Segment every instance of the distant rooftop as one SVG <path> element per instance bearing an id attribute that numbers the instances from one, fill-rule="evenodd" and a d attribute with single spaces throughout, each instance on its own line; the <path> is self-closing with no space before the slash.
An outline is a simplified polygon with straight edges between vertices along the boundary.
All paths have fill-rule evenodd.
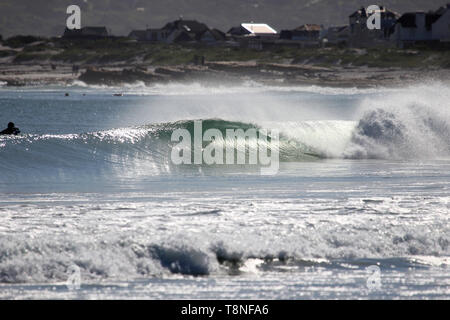
<path id="1" fill-rule="evenodd" d="M 254 23 L 242 23 L 241 26 L 252 34 L 277 34 L 277 31 L 273 29 L 273 28 L 266 24 Z"/>
<path id="2" fill-rule="evenodd" d="M 209 29 L 204 23 L 201 23 L 195 20 L 185 20 L 181 18 L 177 20 L 166 24 L 162 29 L 167 30 L 173 30 L 175 29 L 193 33 L 197 34 L 202 33 Z"/>
<path id="3" fill-rule="evenodd" d="M 75 37 L 73 38 L 80 37 L 106 37 L 108 36 L 108 32 L 106 27 L 97 27 L 87 26 L 80 29 L 73 29 L 73 30 L 66 28 L 63 37 Z"/>
<path id="4" fill-rule="evenodd" d="M 377 5 L 380 9 L 379 14 L 380 12 L 382 16 L 394 17 L 395 18 L 401 17 L 399 16 L 401 15 L 396 12 L 391 10 L 389 10 L 385 7 L 381 5 Z M 362 8 L 354 12 L 350 15 L 351 19 L 353 17 L 362 17 L 367 18 L 368 16 L 368 12 L 367 14 L 366 8 L 362 7 Z"/>
<path id="5" fill-rule="evenodd" d="M 301 26 L 300 26 L 293 30 L 300 31 L 321 31 L 321 26 L 316 24 L 305 24 Z"/>

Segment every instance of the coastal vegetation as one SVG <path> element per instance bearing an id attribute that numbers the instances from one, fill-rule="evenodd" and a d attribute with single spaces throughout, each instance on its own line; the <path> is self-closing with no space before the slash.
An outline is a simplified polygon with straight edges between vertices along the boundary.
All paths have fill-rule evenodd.
<path id="1" fill-rule="evenodd" d="M 193 64 L 197 57 L 204 57 L 205 62 L 232 61 L 242 62 L 271 63 L 310 65 L 325 67 L 343 67 L 412 68 L 450 68 L 450 52 L 446 50 L 441 50 L 424 47 L 411 49 L 383 48 L 359 49 L 333 47 L 325 48 L 299 48 L 295 46 L 279 45 L 261 50 L 237 47 L 198 45 L 200 44 L 178 44 L 148 43 L 133 41 L 126 38 L 116 38 L 91 41 L 87 40 L 71 41 L 58 38 L 47 39 L 20 36 L 8 39 L 3 44 L 3 48 L 0 52 L 0 58 L 9 58 L 12 63 L 38 63 L 77 64 L 99 66 L 115 65 L 130 66 L 136 65 L 147 66 L 168 66 Z"/>

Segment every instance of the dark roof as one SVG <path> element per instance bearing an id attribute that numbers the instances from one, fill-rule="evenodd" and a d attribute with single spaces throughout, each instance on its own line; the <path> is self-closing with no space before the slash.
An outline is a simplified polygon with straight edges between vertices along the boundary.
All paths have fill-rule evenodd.
<path id="1" fill-rule="evenodd" d="M 394 18 L 398 18 L 400 16 L 398 13 L 391 10 L 386 9 L 384 6 L 378 5 L 381 11 L 381 14 L 382 18 L 390 17 Z M 368 15 L 366 10 L 363 6 L 362 8 L 356 11 L 349 16 L 350 17 L 368 17 Z"/>
<path id="2" fill-rule="evenodd" d="M 215 28 L 210 30 L 213 35 L 215 38 L 215 39 L 219 41 L 227 39 L 226 38 L 226 37 L 225 33 Z"/>
<path id="3" fill-rule="evenodd" d="M 315 31 L 320 32 L 321 30 L 321 26 L 316 24 L 304 24 L 294 29 L 293 31 L 304 31 L 311 32 L 309 31 L 317 32 Z"/>
<path id="4" fill-rule="evenodd" d="M 243 35 L 250 34 L 250 31 L 249 31 L 241 26 L 237 26 L 239 27 L 233 27 L 226 33 L 233 35 Z"/>
<path id="5" fill-rule="evenodd" d="M 182 30 L 176 31 L 178 34 L 175 36 L 174 41 L 200 41 L 205 34 L 205 33 L 209 32 L 216 41 L 222 41 L 226 39 L 226 37 L 224 33 L 217 29 L 208 29 L 200 33 L 197 33 L 189 32 Z"/>
<path id="6" fill-rule="evenodd" d="M 443 7 L 441 7 L 434 12 L 436 14 L 438 14 L 443 15 L 449 8 L 450 10 L 450 3 L 447 3 L 447 5 Z M 433 13 L 432 11 L 431 13 Z"/>
<path id="7" fill-rule="evenodd" d="M 108 33 L 106 27 L 85 27 L 81 29 L 82 31 L 82 33 L 91 33 L 102 34 L 106 34 Z"/>
<path id="8" fill-rule="evenodd" d="M 337 29 L 337 33 L 347 32 L 348 34 L 349 30 L 349 26 L 347 25 L 343 26 L 342 26 Z"/>
<path id="9" fill-rule="evenodd" d="M 64 37 L 71 36 L 81 36 L 82 34 L 82 30 L 80 29 L 71 29 L 65 28 L 64 34 L 63 35 Z"/>
<path id="10" fill-rule="evenodd" d="M 194 33 L 197 34 L 202 33 L 209 29 L 204 23 L 201 23 L 195 20 L 186 20 L 180 19 L 166 24 L 162 29 L 169 30 L 182 30 L 190 33 Z"/>
<path id="11" fill-rule="evenodd" d="M 280 33 L 280 39 L 291 39 L 294 37 L 298 37 L 313 38 L 317 37 L 318 39 L 321 29 L 322 28 L 318 25 L 304 25 L 292 30 L 282 30 Z"/>
<path id="12" fill-rule="evenodd" d="M 365 8 L 363 6 L 362 8 L 356 11 L 349 16 L 350 17 L 354 17 L 358 16 L 363 17 L 367 17 L 367 13 Z"/>
<path id="13" fill-rule="evenodd" d="M 381 7 L 380 8 L 385 11 L 383 11 L 381 12 L 382 18 L 390 17 L 393 18 L 398 19 L 400 16 L 400 14 L 394 11 L 386 9 L 387 8 Z"/>
<path id="14" fill-rule="evenodd" d="M 417 28 L 416 20 L 416 16 L 418 13 L 425 14 L 422 12 L 410 12 L 402 15 L 397 21 L 397 23 L 400 23 L 402 27 L 407 28 Z M 437 13 L 428 13 L 426 14 L 425 15 L 425 22 L 426 28 L 427 30 L 431 30 L 432 26 L 442 15 Z"/>
<path id="15" fill-rule="evenodd" d="M 398 19 L 397 23 L 400 23 L 402 27 L 407 28 L 415 28 L 417 27 L 416 22 L 416 13 L 405 13 Z"/>
<path id="16" fill-rule="evenodd" d="M 426 28 L 427 30 L 431 30 L 433 24 L 442 16 L 441 14 L 431 13 L 430 14 L 426 14 L 425 20 L 426 22 Z"/>
<path id="17" fill-rule="evenodd" d="M 177 30 L 173 41 L 176 42 L 187 42 L 194 41 L 195 39 L 195 34 L 191 33 L 181 30 Z"/>

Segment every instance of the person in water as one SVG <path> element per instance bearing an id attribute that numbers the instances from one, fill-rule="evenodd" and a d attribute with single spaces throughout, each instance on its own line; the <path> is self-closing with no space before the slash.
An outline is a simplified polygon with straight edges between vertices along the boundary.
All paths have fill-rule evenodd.
<path id="1" fill-rule="evenodd" d="M 16 135 L 20 133 L 20 131 L 19 129 L 15 127 L 14 123 L 10 122 L 9 124 L 8 122 L 8 128 L 0 132 L 1 135 Z"/>

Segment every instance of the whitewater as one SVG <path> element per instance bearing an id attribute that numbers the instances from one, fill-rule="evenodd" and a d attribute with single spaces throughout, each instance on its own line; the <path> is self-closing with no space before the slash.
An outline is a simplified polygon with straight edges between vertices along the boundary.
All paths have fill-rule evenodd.
<path id="1" fill-rule="evenodd" d="M 450 88 L 447 83 L 431 82 L 396 88 L 326 88 L 315 86 L 277 87 L 248 82 L 238 86 L 206 86 L 198 84 L 134 85 L 123 87 L 90 86 L 77 82 L 70 86 L 10 88 L 0 86 L 0 121 L 6 125 L 11 120 L 22 130 L 21 136 L 0 136 L 0 299 L 281 299 L 448 299 L 450 295 Z M 173 130 L 184 129 L 193 134 L 195 120 L 203 123 L 203 130 L 218 129 L 225 135 L 227 129 L 275 129 L 279 131 L 280 169 L 275 176 L 261 176 L 259 165 L 174 165 L 170 155 L 175 143 L 171 139 Z M 371 275 L 368 266 L 380 267 L 381 287 L 375 290 L 368 285 Z M 79 272 L 80 288 L 73 289 L 68 283 L 75 268 Z M 251 146 L 258 147 L 258 141 L 248 141 Z"/>

